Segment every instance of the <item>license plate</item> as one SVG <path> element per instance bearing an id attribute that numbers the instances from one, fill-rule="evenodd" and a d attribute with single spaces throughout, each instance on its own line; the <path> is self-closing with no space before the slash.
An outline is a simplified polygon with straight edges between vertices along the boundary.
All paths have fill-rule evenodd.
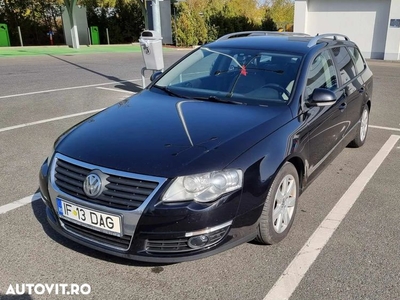
<path id="1" fill-rule="evenodd" d="M 59 198 L 57 198 L 58 215 L 62 218 L 66 219 L 79 225 L 93 229 L 98 231 L 117 236 L 122 236 L 121 229 L 121 218 L 120 216 L 108 214 L 90 209 L 65 201 Z"/>

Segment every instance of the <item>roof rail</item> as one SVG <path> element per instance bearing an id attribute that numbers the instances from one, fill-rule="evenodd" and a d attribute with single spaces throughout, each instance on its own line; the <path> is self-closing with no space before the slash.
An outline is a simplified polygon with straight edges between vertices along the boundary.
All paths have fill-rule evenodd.
<path id="1" fill-rule="evenodd" d="M 240 32 L 236 32 L 225 35 L 216 40 L 225 40 L 233 38 L 245 37 L 252 36 L 300 36 L 307 37 L 310 35 L 303 33 L 288 32 L 270 31 L 244 31 Z"/>
<path id="2" fill-rule="evenodd" d="M 333 37 L 334 40 L 337 40 L 338 37 L 340 37 L 344 38 L 344 40 L 348 41 L 350 40 L 346 35 L 334 33 L 328 33 L 324 34 L 318 35 L 320 34 L 318 34 L 310 40 L 307 46 L 310 48 L 311 47 L 315 46 L 320 39 L 324 38 Z"/>

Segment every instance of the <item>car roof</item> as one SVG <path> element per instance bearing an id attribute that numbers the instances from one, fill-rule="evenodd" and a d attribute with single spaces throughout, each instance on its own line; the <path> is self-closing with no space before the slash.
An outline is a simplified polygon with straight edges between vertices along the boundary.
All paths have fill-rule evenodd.
<path id="1" fill-rule="evenodd" d="M 268 51 L 299 53 L 304 55 L 308 53 L 312 50 L 320 49 L 329 45 L 355 45 L 346 36 L 338 34 L 328 34 L 318 35 L 314 37 L 299 33 L 282 33 L 274 32 L 270 33 L 264 32 L 255 32 L 256 34 L 249 32 L 239 32 L 224 36 L 216 41 L 206 45 L 206 47 L 215 48 L 229 48 L 256 49 Z"/>

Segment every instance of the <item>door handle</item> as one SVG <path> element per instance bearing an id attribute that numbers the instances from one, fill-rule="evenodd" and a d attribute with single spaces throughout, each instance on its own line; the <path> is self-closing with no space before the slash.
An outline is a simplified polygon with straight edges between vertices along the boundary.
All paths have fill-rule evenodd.
<path id="1" fill-rule="evenodd" d="M 347 103 L 343 103 L 339 106 L 339 110 L 343 112 L 346 108 L 347 107 Z"/>

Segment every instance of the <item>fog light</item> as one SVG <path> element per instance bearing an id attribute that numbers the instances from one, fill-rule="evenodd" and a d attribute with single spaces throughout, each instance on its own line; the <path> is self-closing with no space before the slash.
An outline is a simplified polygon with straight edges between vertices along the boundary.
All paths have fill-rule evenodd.
<path id="1" fill-rule="evenodd" d="M 200 248 L 206 246 L 209 240 L 208 236 L 204 235 L 200 235 L 200 236 L 191 237 L 188 241 L 188 246 L 195 249 Z"/>

